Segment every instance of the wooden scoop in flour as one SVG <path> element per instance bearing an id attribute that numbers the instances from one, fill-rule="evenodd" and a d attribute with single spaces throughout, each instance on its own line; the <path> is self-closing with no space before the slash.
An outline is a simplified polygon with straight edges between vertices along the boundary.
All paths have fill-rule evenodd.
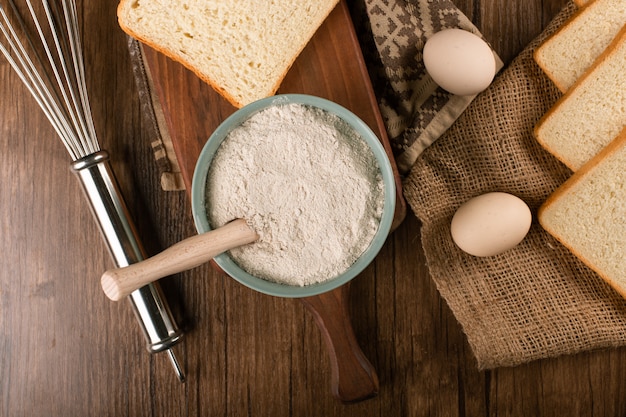
<path id="1" fill-rule="evenodd" d="M 139 288 L 158 279 L 202 265 L 218 255 L 228 250 L 256 241 L 259 237 L 255 230 L 250 227 L 244 219 L 237 219 L 217 229 L 188 238 L 174 245 L 160 253 L 147 259 L 125 267 L 106 271 L 101 278 L 101 285 L 107 297 L 114 301 L 120 300 Z"/>

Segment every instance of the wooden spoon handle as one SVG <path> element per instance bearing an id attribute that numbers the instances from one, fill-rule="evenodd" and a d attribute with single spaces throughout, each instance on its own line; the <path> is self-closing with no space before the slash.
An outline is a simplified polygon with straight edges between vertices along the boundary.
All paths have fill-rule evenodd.
<path id="1" fill-rule="evenodd" d="M 216 256 L 228 250 L 257 240 L 260 236 L 242 219 L 237 219 L 217 229 L 185 239 L 160 253 L 154 256 L 126 267 L 106 271 L 101 278 L 101 285 L 107 297 L 114 301 L 120 300 L 135 290 L 147 284 L 169 275 L 193 268 L 207 262 Z"/>
<path id="2" fill-rule="evenodd" d="M 364 400 L 377 395 L 379 388 L 379 381 L 375 370 L 360 348 L 352 327 L 348 310 L 349 292 L 349 283 L 332 291 L 315 296 L 303 298 L 300 300 L 313 315 L 326 343 L 331 363 L 331 389 L 334 396 L 344 403 L 352 403 Z"/>

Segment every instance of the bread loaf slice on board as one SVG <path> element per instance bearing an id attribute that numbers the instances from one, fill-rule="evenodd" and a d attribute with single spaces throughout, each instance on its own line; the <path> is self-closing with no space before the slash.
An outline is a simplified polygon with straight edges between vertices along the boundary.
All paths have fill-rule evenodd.
<path id="1" fill-rule="evenodd" d="M 538 218 L 543 228 L 552 235 L 619 292 L 622 296 L 626 297 L 626 234 L 626 160 L 626 128 L 618 137 L 599 154 L 571 177 L 551 195 L 539 209 Z"/>
<path id="2" fill-rule="evenodd" d="M 619 33 L 616 38 L 590 68 L 557 102 L 542 118 L 535 127 L 534 134 L 539 143 L 571 169 L 576 171 L 616 137 L 626 124 L 626 25 Z"/>
<path id="3" fill-rule="evenodd" d="M 148 0 L 120 0 L 117 11 L 119 25 L 129 35 L 161 52 L 186 66 L 238 108 L 255 101 L 274 94 L 294 61 L 339 0 L 208 0 L 170 1 Z"/>
<path id="4" fill-rule="evenodd" d="M 607 47 L 626 23 L 626 0 L 593 0 L 580 9 L 567 23 L 535 50 L 534 57 L 535 61 L 562 92 L 567 91 L 592 64 Z"/>

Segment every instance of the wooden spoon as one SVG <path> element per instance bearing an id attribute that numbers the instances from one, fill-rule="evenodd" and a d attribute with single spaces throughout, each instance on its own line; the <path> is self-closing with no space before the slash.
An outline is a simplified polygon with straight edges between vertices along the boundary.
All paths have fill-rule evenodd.
<path id="1" fill-rule="evenodd" d="M 259 237 L 255 230 L 250 227 L 244 219 L 237 219 L 217 229 L 191 237 L 177 243 L 160 253 L 149 258 L 126 267 L 108 270 L 101 276 L 101 285 L 107 297 L 114 301 L 122 299 L 138 288 L 164 277 L 196 267 L 207 262 L 216 256 L 228 250 L 256 241 Z"/>

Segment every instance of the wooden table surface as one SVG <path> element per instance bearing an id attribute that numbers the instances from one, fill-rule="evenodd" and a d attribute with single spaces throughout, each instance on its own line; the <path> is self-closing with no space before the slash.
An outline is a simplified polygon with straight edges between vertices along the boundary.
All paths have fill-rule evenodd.
<path id="1" fill-rule="evenodd" d="M 543 360 L 513 368 L 479 371 L 462 330 L 429 277 L 422 252 L 416 249 L 421 226 L 410 210 L 404 223 L 392 234 L 374 264 L 352 284 L 350 313 L 358 341 L 379 375 L 380 391 L 376 398 L 346 406 L 331 396 L 329 359 L 322 337 L 310 314 L 297 301 L 260 295 L 205 266 L 162 281 L 175 314 L 187 329 L 185 340 L 174 349 L 188 373 L 185 385 L 177 381 L 165 354 L 149 355 L 129 304 L 109 302 L 99 288 L 99 276 L 113 265 L 76 178 L 69 170 L 69 159 L 57 136 L 4 60 L 0 62 L 0 209 L 2 268 L 0 274 L 0 416 L 239 416 L 423 416 L 613 416 L 626 415 L 626 350 L 620 349 Z M 80 15 L 85 27 L 84 45 L 93 113 L 102 146 L 113 155 L 113 166 L 148 253 L 152 254 L 195 232 L 185 192 L 163 192 L 142 120 L 124 33 L 117 28 L 114 0 L 81 1 Z M 566 2 L 562 0 L 455 0 L 456 4 L 474 21 L 507 64 L 538 33 Z"/>

